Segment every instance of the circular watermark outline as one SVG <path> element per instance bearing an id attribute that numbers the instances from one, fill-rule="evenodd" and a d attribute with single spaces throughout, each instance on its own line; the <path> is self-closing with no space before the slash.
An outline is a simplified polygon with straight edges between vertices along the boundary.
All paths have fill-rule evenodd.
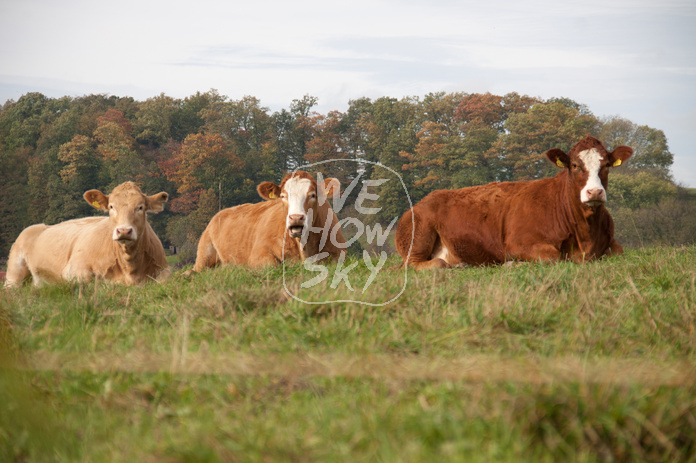
<path id="1" fill-rule="evenodd" d="M 376 307 L 380 307 L 385 306 L 397 300 L 405 291 L 408 281 L 408 265 L 403 265 L 404 273 L 404 282 L 403 286 L 398 294 L 388 301 L 381 303 L 376 303 L 347 299 L 323 301 L 307 301 L 293 294 L 287 286 L 286 282 L 285 253 L 285 241 L 288 233 L 284 233 L 281 259 L 283 267 L 283 288 L 288 295 L 299 302 L 311 305 L 318 305 L 336 303 L 356 303 Z M 344 159 L 330 159 L 302 165 L 293 169 L 292 173 L 302 170 L 307 170 L 311 167 L 329 163 L 345 161 L 360 164 L 371 164 L 387 170 L 394 174 L 399 180 L 403 188 L 409 203 L 409 210 L 413 208 L 413 204 L 404 181 L 400 174 L 393 169 L 381 163 L 366 160 Z M 415 221 L 412 221 L 412 227 L 411 240 L 407 256 L 404 260 L 404 263 L 408 262 L 412 250 L 415 237 Z"/>

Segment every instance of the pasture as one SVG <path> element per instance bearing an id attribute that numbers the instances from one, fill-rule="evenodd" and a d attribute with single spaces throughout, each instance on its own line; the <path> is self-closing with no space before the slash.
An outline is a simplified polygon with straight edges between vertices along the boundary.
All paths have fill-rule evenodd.
<path id="1" fill-rule="evenodd" d="M 178 270 L 168 282 L 128 288 L 99 281 L 0 292 L 1 359 L 0 392 L 0 461 L 170 462 L 263 461 L 534 461 L 696 461 L 696 247 L 630 249 L 623 256 L 582 265 L 569 263 L 460 268 L 407 273 L 406 291 L 390 305 L 374 306 L 345 302 L 309 305 L 293 299 L 284 291 L 282 266 L 260 270 L 224 267 L 186 277 Z M 308 275 L 300 264 L 285 268 L 286 284 L 304 299 L 337 300 L 351 298 L 344 284 L 332 289 L 329 278 L 314 288 L 301 288 Z M 404 273 L 393 268 L 401 261 L 392 255 L 382 271 L 380 290 L 396 294 L 404 283 Z M 354 271 L 356 280 L 368 279 L 369 271 L 359 264 Z"/>

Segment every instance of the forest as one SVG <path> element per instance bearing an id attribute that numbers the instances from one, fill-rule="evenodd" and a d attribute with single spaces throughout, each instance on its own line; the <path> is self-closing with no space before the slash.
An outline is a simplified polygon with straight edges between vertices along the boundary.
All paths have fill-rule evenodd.
<path id="1" fill-rule="evenodd" d="M 331 163 L 325 176 L 334 176 L 346 185 L 360 173 L 365 180 L 377 175 L 375 162 L 400 172 L 414 203 L 435 189 L 464 187 L 496 181 L 528 180 L 557 174 L 557 168 L 547 161 L 543 153 L 554 146 L 567 150 L 587 133 L 598 137 L 609 148 L 624 144 L 635 148 L 633 158 L 610 174 L 608 207 L 615 219 L 618 239 L 625 247 L 693 244 L 696 239 L 696 200 L 692 191 L 676 184 L 670 172 L 674 160 L 664 133 L 657 128 L 639 125 L 619 116 L 596 117 L 587 106 L 564 97 L 544 99 L 512 93 L 501 96 L 488 93 L 432 93 L 421 97 L 358 99 L 349 101 L 347 111 L 316 112 L 317 98 L 309 95 L 293 101 L 288 108 L 273 112 L 252 95 L 235 101 L 213 90 L 179 99 L 162 94 L 143 101 L 110 95 L 52 98 L 34 92 L 6 102 L 0 110 L 0 256 L 7 257 L 11 244 L 23 228 L 34 223 L 52 224 L 68 219 L 97 213 L 81 198 L 84 191 L 95 188 L 107 193 L 122 181 L 134 180 L 147 195 L 166 190 L 171 196 L 165 212 L 149 218 L 165 247 L 179 250 L 184 261 L 194 256 L 197 240 L 210 219 L 219 209 L 259 200 L 255 186 L 263 180 L 279 181 L 287 172 L 306 164 L 326 160 L 351 160 Z M 403 213 L 409 206 L 395 184 L 384 183 L 379 192 L 383 214 L 386 218 Z"/>

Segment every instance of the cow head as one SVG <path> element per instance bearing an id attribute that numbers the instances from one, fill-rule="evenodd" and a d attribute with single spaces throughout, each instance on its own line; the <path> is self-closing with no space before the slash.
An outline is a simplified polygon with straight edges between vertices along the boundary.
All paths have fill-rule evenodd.
<path id="1" fill-rule="evenodd" d="M 618 167 L 633 155 L 633 149 L 627 146 L 618 146 L 612 152 L 608 151 L 599 140 L 591 136 L 587 136 L 573 146 L 567 155 L 562 149 L 555 148 L 547 151 L 546 155 L 550 161 L 560 167 L 568 170 L 569 179 L 572 185 L 574 195 L 579 199 L 582 204 L 591 208 L 603 205 L 607 199 L 607 191 L 609 168 Z"/>
<path id="2" fill-rule="evenodd" d="M 300 238 L 305 227 L 314 225 L 314 223 L 308 223 L 308 216 L 314 222 L 318 215 L 320 206 L 324 205 L 327 197 L 332 194 L 333 189 L 340 190 L 340 182 L 334 178 L 325 179 L 319 186 L 311 175 L 303 171 L 297 171 L 287 175 L 279 185 L 269 182 L 263 182 L 256 187 L 259 194 L 264 200 L 272 200 L 281 199 L 287 211 L 286 218 L 286 228 L 290 236 L 294 238 Z"/>
<path id="3" fill-rule="evenodd" d="M 113 227 L 112 239 L 122 244 L 135 244 L 146 228 L 146 212 L 158 213 L 163 210 L 169 196 L 165 191 L 149 196 L 144 195 L 134 182 L 126 182 L 113 189 L 110 195 L 105 195 L 98 190 L 89 190 L 84 195 L 85 200 L 91 205 L 97 209 L 109 212 L 109 218 Z"/>

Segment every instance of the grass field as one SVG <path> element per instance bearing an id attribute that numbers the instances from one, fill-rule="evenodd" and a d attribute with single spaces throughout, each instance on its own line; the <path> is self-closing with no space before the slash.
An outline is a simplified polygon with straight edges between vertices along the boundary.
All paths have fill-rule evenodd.
<path id="1" fill-rule="evenodd" d="M 102 281 L 0 292 L 3 352 L 0 385 L 0 461 L 170 462 L 219 461 L 535 461 L 696 461 L 696 247 L 633 250 L 620 257 L 590 264 L 536 264 L 404 273 L 394 268 L 400 261 L 390 257 L 368 299 L 405 290 L 391 305 L 373 306 L 347 302 L 305 305 L 285 293 L 282 267 L 260 270 L 226 267 L 187 277 L 178 271 L 168 283 L 131 287 L 115 286 Z M 330 278 L 314 288 L 301 287 L 314 274 L 297 264 L 285 270 L 286 286 L 303 300 L 348 300 L 354 295 L 343 284 L 332 289 Z M 354 286 L 359 287 L 370 275 L 366 267 L 357 264 Z"/>

